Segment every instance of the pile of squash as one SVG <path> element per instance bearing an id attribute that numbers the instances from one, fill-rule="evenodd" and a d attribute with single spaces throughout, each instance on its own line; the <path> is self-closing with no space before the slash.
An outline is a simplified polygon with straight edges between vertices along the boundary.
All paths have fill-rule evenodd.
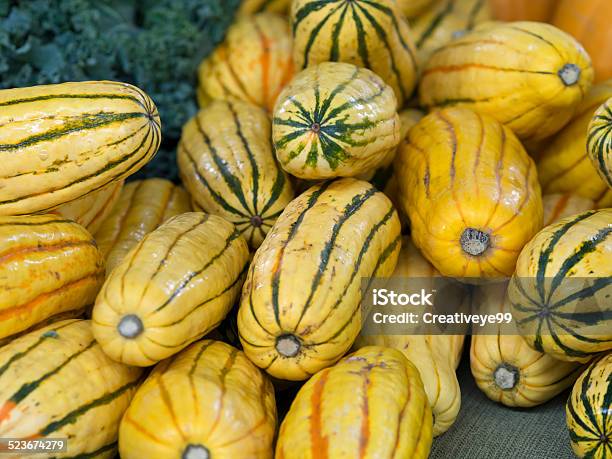
<path id="1" fill-rule="evenodd" d="M 186 124 L 176 153 L 182 184 L 162 179 L 129 180 L 158 151 L 163 127 L 153 101 L 140 89 L 122 82 L 94 81 L 1 90 L 0 104 L 0 438 L 38 439 L 68 438 L 68 449 L 56 457 L 121 457 L 126 459 L 307 458 L 427 458 L 433 438 L 450 429 L 461 407 L 457 376 L 465 335 L 362 335 L 362 279 L 378 277 L 456 278 L 471 285 L 471 307 L 514 314 L 516 332 L 472 333 L 468 358 L 478 387 L 491 399 L 509 406 L 529 407 L 543 403 L 573 385 L 566 409 L 571 447 L 579 457 L 612 458 L 612 149 L 612 43 L 601 34 L 610 27 L 586 27 L 581 15 L 589 13 L 595 22 L 610 12 L 605 1 L 563 1 L 554 15 L 549 1 L 514 2 L 471 0 L 244 0 L 224 42 L 199 66 L 199 112 Z M 274 390 L 303 383 L 279 426 Z M 218 325 L 234 316 L 238 340 L 228 343 Z"/>

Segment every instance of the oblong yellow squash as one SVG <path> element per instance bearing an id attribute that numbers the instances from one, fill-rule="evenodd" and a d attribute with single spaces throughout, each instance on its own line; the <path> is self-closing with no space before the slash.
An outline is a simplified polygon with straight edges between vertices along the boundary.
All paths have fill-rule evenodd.
<path id="1" fill-rule="evenodd" d="M 75 316 L 83 312 L 84 308 L 93 304 L 104 278 L 104 260 L 91 235 L 80 225 L 56 215 L 27 216 L 0 217 L 0 339 L 11 336 L 57 317 Z"/>
<path id="2" fill-rule="evenodd" d="M 544 211 L 543 228 L 563 218 L 590 210 L 595 209 L 595 203 L 591 200 L 575 194 L 567 193 L 563 194 L 556 193 L 552 194 L 546 194 L 542 196 L 543 206 Z"/>
<path id="3" fill-rule="evenodd" d="M 548 24 L 533 22 L 514 22 L 508 23 L 490 22 L 478 26 L 471 32 L 449 43 L 436 51 L 425 66 L 419 88 L 420 103 L 427 107 L 459 105 L 493 116 L 510 128 L 523 140 L 535 141 L 553 135 L 570 119 L 576 106 L 592 84 L 593 72 L 590 59 L 580 44 L 566 33 Z"/>
<path id="4" fill-rule="evenodd" d="M 612 309 L 609 299 L 612 293 L 612 209 L 603 209 L 595 211 L 589 211 L 564 218 L 542 229 L 521 251 L 508 291 L 512 312 L 520 332 L 531 347 L 561 360 L 585 362 L 591 359 L 595 354 L 612 349 L 612 328 L 610 324 Z"/>
<path id="5" fill-rule="evenodd" d="M 277 378 L 292 380 L 302 380 L 337 361 L 352 346 L 361 326 L 361 277 L 385 276 L 393 272 L 401 245 L 399 218 L 388 198 L 367 182 L 351 179 L 341 179 L 314 186 L 293 200 L 285 209 L 254 256 L 244 285 L 238 316 L 238 328 L 241 342 L 248 357 L 258 366 Z"/>
<path id="6" fill-rule="evenodd" d="M 589 123 L 587 139 L 588 140 L 587 149 L 590 159 L 600 176 L 609 187 L 608 192 L 612 194 L 610 190 L 612 187 L 612 96 L 596 110 L 590 123 Z M 612 80 L 609 80 L 609 85 L 612 86 Z M 609 201 L 612 202 L 612 197 Z"/>
<path id="7" fill-rule="evenodd" d="M 199 76 L 198 99 L 202 107 L 211 99 L 232 100 L 243 100 L 260 106 L 271 112 L 277 96 L 293 76 L 292 43 L 289 25 L 284 17 L 271 13 L 264 12 L 251 16 L 241 16 L 229 28 L 224 42 L 217 47 L 213 53 L 202 62 L 199 68 Z"/>
<path id="8" fill-rule="evenodd" d="M 377 346 L 367 346 L 344 358 L 333 367 L 322 370 L 303 385 L 293 402 L 281 426 L 276 451 L 276 459 L 308 459 L 325 458 L 344 459 L 365 458 L 408 458 L 419 459 L 428 457 L 432 440 L 432 414 L 417 370 L 398 350 Z"/>
<path id="9" fill-rule="evenodd" d="M 294 63 L 298 70 L 324 62 L 343 62 L 370 69 L 382 78 L 394 91 L 400 105 L 411 96 L 417 81 L 417 71 L 416 52 L 408 23 L 400 11 L 395 0 L 344 0 L 325 2 L 314 0 L 294 0 L 291 6 L 291 18 L 294 40 L 293 51 Z"/>
<path id="10" fill-rule="evenodd" d="M 59 457 L 91 457 L 111 459 L 116 456 L 116 446 L 119 423 L 140 381 L 141 370 L 115 362 L 108 358 L 93 338 L 89 321 L 77 320 L 65 320 L 29 333 L 0 348 L 0 435 L 4 438 L 33 439 L 67 439 L 67 451 Z M 20 454 L 19 457 L 40 457 L 40 454 Z"/>
<path id="11" fill-rule="evenodd" d="M 191 205 L 189 196 L 183 188 L 175 185 L 168 180 L 159 178 L 152 178 L 143 180 L 132 181 L 125 185 L 118 200 L 111 213 L 104 221 L 94 236 L 106 261 L 108 275 L 115 267 L 136 244 L 142 240 L 144 236 L 155 229 L 165 221 L 174 216 L 191 211 Z"/>
<path id="12" fill-rule="evenodd" d="M 487 115 L 483 115 L 466 108 L 455 107 L 435 111 L 425 117 L 410 130 L 407 141 L 401 144 L 396 163 L 396 171 L 400 189 L 399 200 L 410 219 L 412 239 L 431 263 L 445 276 L 460 277 L 486 277 L 509 276 L 513 273 L 516 260 L 521 249 L 542 226 L 542 201 L 534 164 L 512 131 Z"/>
<path id="13" fill-rule="evenodd" d="M 86 228 L 90 233 L 94 234 L 99 228 L 112 211 L 121 194 L 124 183 L 123 181 L 114 182 L 102 189 L 65 204 L 60 205 L 48 213 L 50 213 L 63 216 L 68 219 L 72 220 Z"/>
<path id="14" fill-rule="evenodd" d="M 290 179 L 279 166 L 273 153 L 270 138 L 271 127 L 269 119 L 263 108 L 244 102 L 214 101 L 203 109 L 185 125 L 177 151 L 178 166 L 184 184 L 198 206 L 205 211 L 220 216 L 234 224 L 253 248 L 258 247 L 278 216 L 293 197 L 293 192 Z"/>
<path id="15" fill-rule="evenodd" d="M 373 169 L 384 163 L 396 148 L 400 140 L 400 122 L 396 111 L 397 103 L 392 91 L 380 78 L 369 70 L 344 63 L 323 63 L 304 70 L 297 75 L 279 96 L 274 111 L 272 134 L 276 155 L 283 168 L 294 176 L 305 179 L 323 179 L 337 177 L 357 176 Z"/>
<path id="16" fill-rule="evenodd" d="M 360 335 L 355 343 L 358 348 L 369 345 L 377 345 L 389 347 L 399 350 L 417 368 L 433 414 L 433 435 L 437 436 L 447 431 L 453 424 L 459 412 L 461 401 L 460 386 L 455 372 L 462 352 L 464 339 L 464 335 L 393 335 Z M 427 279 L 440 275 L 411 242 L 409 237 L 404 237 L 397 265 L 392 275 L 394 279 Z"/>
<path id="17" fill-rule="evenodd" d="M 248 249 L 245 241 L 232 224 L 217 216 L 196 212 L 191 212 L 174 217 L 146 236 L 130 251 L 111 273 L 105 282 L 95 303 L 92 316 L 94 334 L 106 353 L 115 360 L 133 365 L 148 366 L 173 355 L 210 331 L 227 315 L 239 293 L 248 264 Z"/>
<path id="18" fill-rule="evenodd" d="M 588 127 L 599 106 L 612 96 L 612 79 L 593 86 L 577 109 L 571 120 L 557 135 L 547 142 L 547 147 L 542 150 L 537 162 L 539 179 L 544 193 L 574 193 L 594 201 L 597 207 L 607 207 L 612 206 L 612 190 L 600 176 L 589 158 L 589 151 L 587 147 Z"/>
<path id="19" fill-rule="evenodd" d="M 220 341 L 204 340 L 193 344 L 173 358 L 160 362 L 139 389 L 121 422 L 119 436 L 119 449 L 122 459 L 213 458 L 236 458 L 273 459 L 273 443 L 276 427 L 276 407 L 273 387 L 270 381 L 237 349 Z"/>
<path id="20" fill-rule="evenodd" d="M 560 393 L 574 382 L 584 368 L 579 363 L 561 361 L 531 348 L 520 334 L 509 325 L 497 327 L 497 334 L 487 329 L 487 334 L 474 334 L 471 340 L 470 359 L 471 371 L 480 390 L 490 399 L 510 407 L 531 407 L 544 403 Z M 506 295 L 508 282 L 501 282 L 493 284 L 478 286 L 475 301 L 482 309 L 478 312 L 485 314 L 510 313 L 510 305 Z"/>
<path id="21" fill-rule="evenodd" d="M 0 215 L 12 215 L 42 212 L 99 190 L 114 181 L 120 181 L 140 169 L 156 153 L 161 140 L 159 115 L 153 101 L 138 88 L 125 83 L 102 81 L 92 81 L 0 90 Z"/>
<path id="22" fill-rule="evenodd" d="M 290 4 L 290 0 L 242 0 L 238 9 L 237 14 L 242 15 L 249 15 L 266 11 L 282 14 L 287 12 Z"/>

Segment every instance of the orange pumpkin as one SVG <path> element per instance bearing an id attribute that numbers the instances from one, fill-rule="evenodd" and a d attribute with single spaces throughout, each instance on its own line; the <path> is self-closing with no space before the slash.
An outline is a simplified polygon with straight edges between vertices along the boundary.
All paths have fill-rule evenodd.
<path id="1" fill-rule="evenodd" d="M 555 6 L 558 0 L 489 0 L 490 7 L 495 19 L 505 21 L 532 21 L 547 22 L 553 14 Z"/>

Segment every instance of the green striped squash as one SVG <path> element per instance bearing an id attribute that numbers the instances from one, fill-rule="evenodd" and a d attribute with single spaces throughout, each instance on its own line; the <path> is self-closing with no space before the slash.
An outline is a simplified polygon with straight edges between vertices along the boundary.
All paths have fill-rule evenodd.
<path id="1" fill-rule="evenodd" d="M 610 300 L 612 290 L 612 209 L 603 209 L 596 211 L 590 211 L 564 218 L 540 231 L 521 251 L 508 291 L 511 309 L 519 330 L 532 348 L 561 360 L 586 362 L 595 354 L 612 348 L 612 305 Z"/>
<path id="2" fill-rule="evenodd" d="M 612 98 L 610 98 L 597 109 L 593 116 L 588 128 L 587 141 L 587 151 L 592 162 L 601 177 L 607 184 L 609 188 L 612 188 Z"/>
<path id="3" fill-rule="evenodd" d="M 0 90 L 0 215 L 14 215 L 42 212 L 102 189 L 111 182 L 119 181 L 134 173 L 150 160 L 159 147 L 161 136 L 160 119 L 153 101 L 138 88 L 125 83 L 102 81 L 92 81 Z"/>
<path id="4" fill-rule="evenodd" d="M 397 103 L 392 90 L 375 74 L 367 69 L 357 67 L 351 64 L 329 62 L 310 67 L 300 72 L 282 92 L 276 102 L 272 127 L 272 134 L 276 155 L 284 169 L 293 175 L 303 179 L 322 179 L 355 176 L 368 172 L 385 163 L 395 150 L 400 140 L 400 121 L 396 111 Z"/>
<path id="5" fill-rule="evenodd" d="M 394 91 L 401 104 L 411 96 L 417 81 L 417 68 L 415 48 L 407 21 L 394 0 L 294 0 L 291 9 L 291 18 L 294 41 L 293 54 L 296 68 L 301 69 L 324 62 L 344 62 L 371 69 L 383 79 Z"/>
<path id="6" fill-rule="evenodd" d="M 600 459 L 609 459 L 612 455 L 612 418 L 610 411 L 612 404 L 612 352 L 593 361 L 588 368 L 579 378 L 576 382 L 566 405 L 566 418 L 572 449 L 579 458 Z"/>
<path id="7" fill-rule="evenodd" d="M 114 458 L 116 452 L 119 423 L 133 396 L 140 381 L 141 370 L 114 362 L 104 354 L 100 346 L 93 338 L 89 321 L 77 320 L 65 320 L 35 331 L 16 339 L 0 349 L 0 438 L 39 439 L 67 438 L 67 451 L 56 457 L 85 458 Z M 29 455 L 18 455 L 18 457 L 41 457 Z"/>
<path id="8" fill-rule="evenodd" d="M 258 247 L 278 216 L 293 196 L 292 185 L 287 175 L 279 166 L 274 156 L 270 139 L 270 121 L 263 108 L 244 102 L 215 101 L 201 110 L 184 128 L 177 152 L 179 169 L 182 180 L 197 206 L 206 212 L 221 216 L 234 224 L 253 248 Z"/>

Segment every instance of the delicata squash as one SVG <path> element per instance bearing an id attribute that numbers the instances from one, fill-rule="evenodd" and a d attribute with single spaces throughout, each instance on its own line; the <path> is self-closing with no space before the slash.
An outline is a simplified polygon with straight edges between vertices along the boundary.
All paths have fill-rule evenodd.
<path id="1" fill-rule="evenodd" d="M 334 366 L 320 371 L 304 384 L 295 398 L 281 426 L 276 449 L 276 459 L 313 459 L 326 457 L 336 459 L 373 458 L 404 458 L 423 459 L 428 457 L 432 440 L 432 414 L 417 370 L 398 350 L 377 346 L 367 346 L 344 358 Z"/>
<path id="2" fill-rule="evenodd" d="M 350 178 L 324 182 L 311 188 L 289 203 L 256 253 L 250 266 L 243 290 L 238 315 L 238 328 L 241 342 L 248 357 L 258 366 L 279 379 L 301 380 L 334 363 L 352 346 L 361 326 L 361 281 L 362 277 L 390 275 L 395 267 L 401 243 L 399 218 L 388 198 L 367 182 Z"/>
<path id="3" fill-rule="evenodd" d="M 608 186 L 608 194 L 612 194 L 612 96 L 608 100 L 601 105 L 595 112 L 588 128 L 587 135 L 587 150 L 590 159 L 600 176 Z M 612 205 L 612 195 L 610 198 L 610 205 Z M 612 87 L 612 80 L 609 82 Z"/>
<path id="4" fill-rule="evenodd" d="M 274 111 L 272 127 L 272 134 L 276 155 L 283 168 L 294 176 L 304 179 L 322 179 L 360 175 L 382 165 L 393 154 L 400 140 L 400 124 L 397 112 L 397 103 L 392 91 L 377 75 L 367 69 L 357 67 L 351 64 L 327 62 L 308 68 L 297 74 L 279 96 Z"/>
<path id="5" fill-rule="evenodd" d="M 455 107 L 434 111 L 422 119 L 410 130 L 407 141 L 402 144 L 397 155 L 395 171 L 400 188 L 399 201 L 410 219 L 412 240 L 441 274 L 453 277 L 488 277 L 509 276 L 513 273 L 516 260 L 521 249 L 542 226 L 542 201 L 534 163 L 511 130 L 488 115 L 483 115 L 466 108 Z"/>
<path id="6" fill-rule="evenodd" d="M 544 215 L 544 220 L 543 227 L 550 225 L 563 218 L 590 210 L 595 209 L 595 203 L 591 200 L 578 195 L 569 193 L 563 194 L 556 193 L 554 194 L 546 194 L 542 196 Z"/>
<path id="7" fill-rule="evenodd" d="M 259 459 L 273 459 L 273 443 L 276 427 L 276 407 L 272 383 L 237 349 L 220 341 L 204 340 L 193 344 L 171 359 L 160 362 L 139 389 L 121 422 L 119 434 L 119 449 L 122 459 L 236 459 L 240 458 Z"/>
<path id="8" fill-rule="evenodd" d="M 105 81 L 92 81 L 0 90 L 0 215 L 13 215 L 43 212 L 101 189 L 112 182 L 120 181 L 135 172 L 148 162 L 158 149 L 161 140 L 159 115 L 153 101 L 138 88 L 125 83 Z"/>
<path id="9" fill-rule="evenodd" d="M 104 350 L 112 359 L 132 365 L 149 366 L 175 354 L 213 329 L 227 315 L 240 291 L 248 263 L 248 249 L 245 241 L 232 224 L 217 216 L 191 211 L 172 218 L 143 238 L 125 257 L 109 275 L 98 296 L 92 314 L 94 335 Z"/>
<path id="10" fill-rule="evenodd" d="M 576 106 L 593 83 L 593 72 L 590 59 L 580 44 L 569 35 L 550 25 L 536 22 L 489 22 L 477 26 L 474 30 L 451 42 L 434 52 L 423 70 L 419 88 L 420 104 L 427 107 L 442 107 L 452 105 L 467 107 L 494 117 L 513 130 L 521 140 L 537 141 L 555 133 L 570 119 Z"/>

